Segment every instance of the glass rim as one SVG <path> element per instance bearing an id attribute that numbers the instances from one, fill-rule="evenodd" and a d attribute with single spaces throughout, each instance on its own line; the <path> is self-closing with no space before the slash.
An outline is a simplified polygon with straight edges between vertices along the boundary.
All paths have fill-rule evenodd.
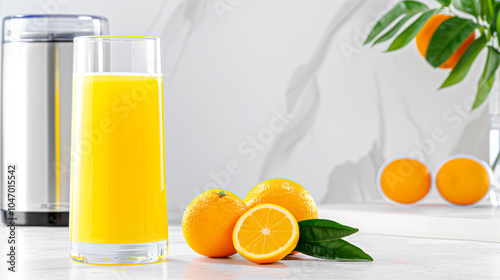
<path id="1" fill-rule="evenodd" d="M 159 37 L 150 36 L 130 35 L 92 35 L 90 36 L 79 36 L 74 38 L 75 43 L 76 42 L 83 41 L 94 41 L 92 42 L 105 41 L 113 42 L 120 41 L 127 41 L 131 42 L 136 41 L 136 42 L 143 41 L 160 41 Z"/>
<path id="2" fill-rule="evenodd" d="M 48 18 L 53 19 L 58 18 L 63 19 L 72 18 L 91 20 L 96 20 L 94 19 L 108 21 L 108 19 L 104 16 L 97 15 L 83 14 L 34 14 L 20 13 L 18 14 L 14 14 L 8 15 L 3 18 L 3 21 L 11 20 L 16 19 L 23 19 L 44 18 Z"/>

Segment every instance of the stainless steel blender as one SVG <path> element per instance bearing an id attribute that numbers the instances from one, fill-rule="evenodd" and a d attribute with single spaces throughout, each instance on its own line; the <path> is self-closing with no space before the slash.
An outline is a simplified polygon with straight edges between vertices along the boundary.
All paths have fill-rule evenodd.
<path id="1" fill-rule="evenodd" d="M 3 223 L 19 225 L 68 225 L 69 211 L 72 95 L 73 48 L 73 38 L 77 36 L 108 34 L 107 18 L 84 15 L 14 15 L 3 18 L 2 85 L 2 147 L 1 158 L 2 192 L 1 214 Z"/>

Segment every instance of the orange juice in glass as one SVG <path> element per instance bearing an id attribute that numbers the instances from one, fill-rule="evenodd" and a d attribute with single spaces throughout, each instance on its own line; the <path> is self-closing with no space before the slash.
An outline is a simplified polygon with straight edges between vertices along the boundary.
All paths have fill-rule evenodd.
<path id="1" fill-rule="evenodd" d="M 70 228 L 70 257 L 77 262 L 90 264 L 115 265 L 145 264 L 165 261 L 168 249 L 168 239 L 163 116 L 163 77 L 161 73 L 160 42 L 158 38 L 125 36 L 91 36 L 75 38 L 74 102 L 73 107 L 72 157 Z"/>

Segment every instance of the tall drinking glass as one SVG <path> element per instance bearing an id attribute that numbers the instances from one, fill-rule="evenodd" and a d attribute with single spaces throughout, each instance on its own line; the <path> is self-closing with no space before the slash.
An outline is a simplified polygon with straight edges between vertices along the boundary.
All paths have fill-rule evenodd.
<path id="1" fill-rule="evenodd" d="M 168 244 L 163 109 L 163 77 L 161 73 L 161 54 L 160 39 L 153 37 L 125 36 L 87 36 L 75 38 L 74 51 L 73 116 L 70 229 L 70 256 L 76 262 L 90 264 L 119 265 L 154 263 L 164 261 L 168 250 Z"/>

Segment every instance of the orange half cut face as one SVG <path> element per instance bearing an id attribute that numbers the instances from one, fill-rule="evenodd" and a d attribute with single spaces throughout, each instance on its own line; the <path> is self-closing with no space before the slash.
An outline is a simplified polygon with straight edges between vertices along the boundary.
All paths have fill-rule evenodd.
<path id="1" fill-rule="evenodd" d="M 238 253 L 247 259 L 256 263 L 272 263 L 280 260 L 290 253 L 296 247 L 299 236 L 299 228 L 295 219 L 291 213 L 285 209 L 277 205 L 271 204 L 261 204 L 252 208 L 240 217 L 234 228 L 233 237 L 234 246 Z"/>

